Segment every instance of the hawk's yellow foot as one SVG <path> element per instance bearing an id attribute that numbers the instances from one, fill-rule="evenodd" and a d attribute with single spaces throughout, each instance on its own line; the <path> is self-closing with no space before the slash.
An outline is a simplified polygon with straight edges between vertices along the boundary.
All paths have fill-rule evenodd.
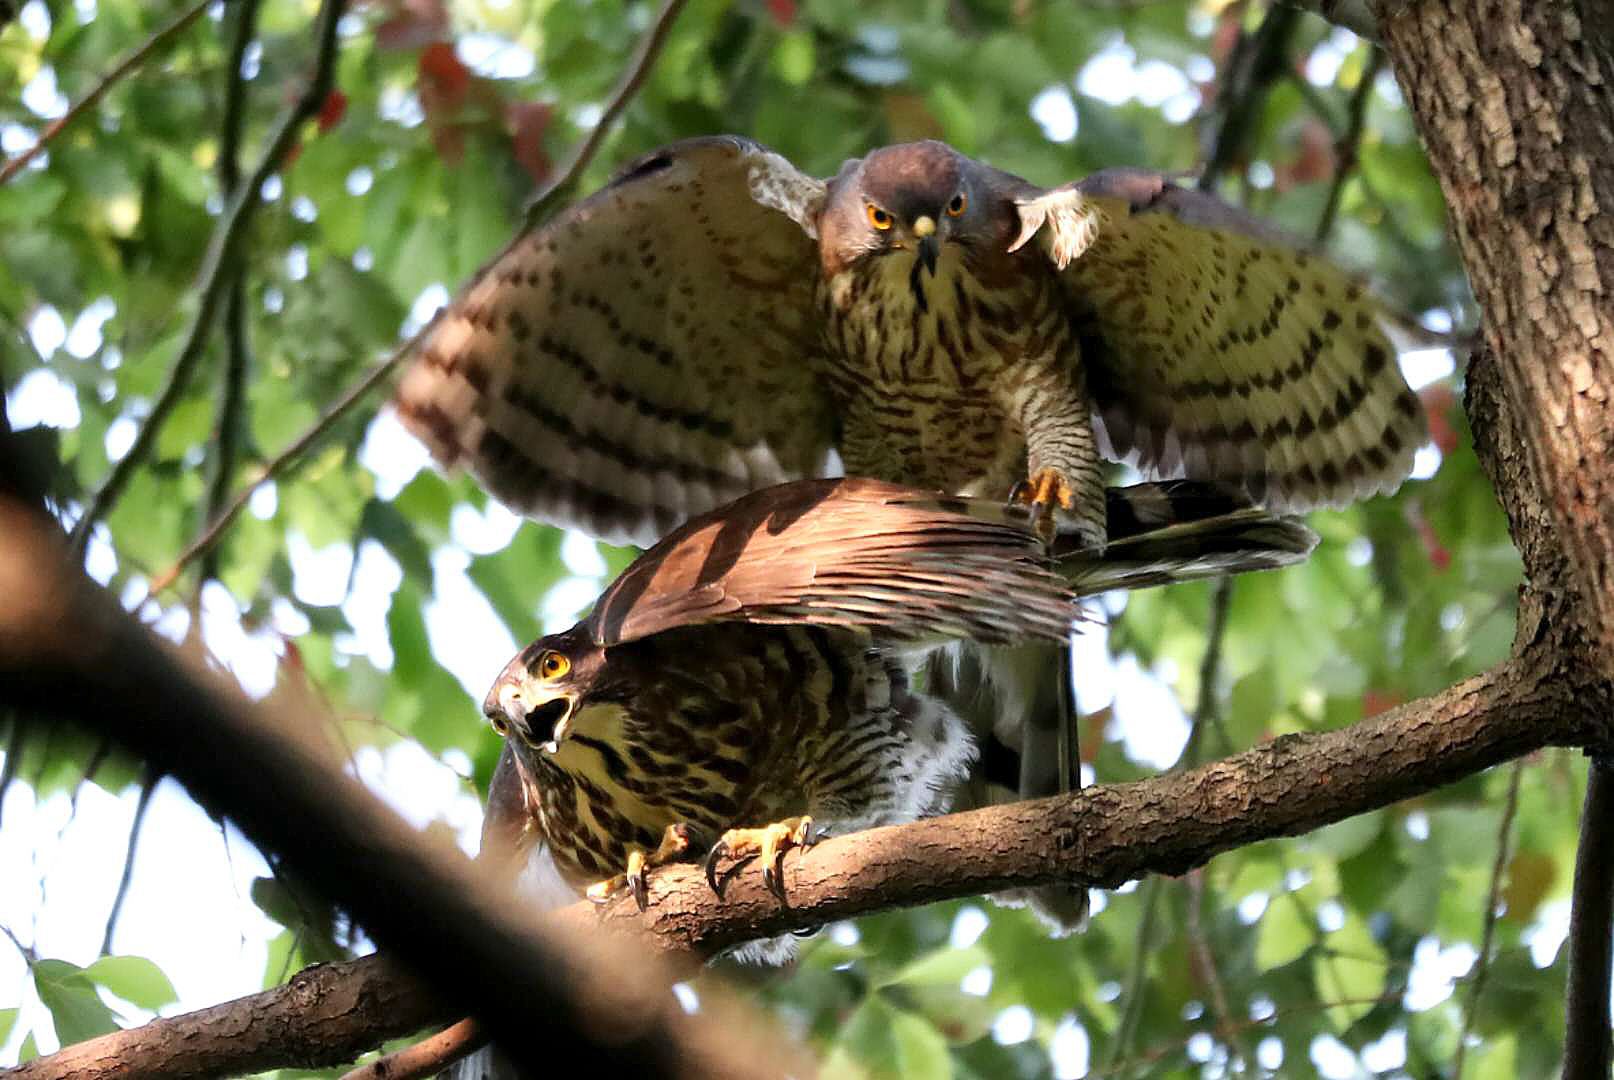
<path id="1" fill-rule="evenodd" d="M 588 886 L 585 895 L 596 904 L 604 903 L 625 888 L 631 888 L 640 911 L 646 910 L 648 899 L 646 874 L 648 870 L 683 860 L 692 849 L 699 846 L 697 831 L 685 823 L 675 823 L 667 827 L 656 851 L 647 855 L 642 848 L 635 847 L 630 850 L 625 872 Z"/>
<path id="2" fill-rule="evenodd" d="M 1084 548 L 1103 549 L 1105 540 L 1102 529 L 1095 530 L 1088 522 L 1071 513 L 1060 515 L 1059 511 L 1074 512 L 1078 510 L 1078 492 L 1075 484 L 1063 471 L 1051 466 L 1036 470 L 1027 478 L 1016 483 L 1009 496 L 1010 503 L 1027 506 L 1031 509 L 1033 530 L 1047 543 L 1052 542 L 1062 522 L 1080 537 Z"/>
<path id="3" fill-rule="evenodd" d="M 817 839 L 813 832 L 811 816 L 804 815 L 785 819 L 759 828 L 739 828 L 727 830 L 711 849 L 705 860 L 705 870 L 708 882 L 714 893 L 722 894 L 717 881 L 717 861 L 726 856 L 741 858 L 758 856 L 762 862 L 765 885 L 775 894 L 783 897 L 782 880 L 780 876 L 783 853 L 793 847 L 811 847 Z"/>

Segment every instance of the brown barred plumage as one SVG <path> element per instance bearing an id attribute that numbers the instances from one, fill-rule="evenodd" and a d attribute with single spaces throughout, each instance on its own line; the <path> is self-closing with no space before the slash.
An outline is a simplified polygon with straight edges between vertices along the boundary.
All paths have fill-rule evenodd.
<path id="1" fill-rule="evenodd" d="M 1154 582 L 1178 569 L 1184 577 L 1281 564 L 1303 557 L 1315 539 L 1300 523 L 1240 508 L 1228 494 L 1201 484 L 1151 484 L 1109 493 L 1109 525 L 1115 540 L 1104 555 L 1081 549 L 1059 554 L 1051 572 L 1026 512 L 991 500 L 942 496 L 863 479 L 800 481 L 763 490 L 680 527 L 624 571 L 581 623 L 522 649 L 488 692 L 484 711 L 508 738 L 484 842 L 495 851 L 542 843 L 574 887 L 621 873 L 634 852 L 655 853 L 669 825 L 688 829 L 690 858 L 729 830 L 807 814 L 836 832 L 933 812 L 973 755 L 972 741 L 950 706 L 908 683 L 916 645 L 957 637 L 999 643 L 1066 638 L 1081 594 Z"/>
<path id="2" fill-rule="evenodd" d="M 1398 485 L 1425 436 L 1420 408 L 1401 377 L 1379 304 L 1348 276 L 1230 206 L 1145 169 L 1110 169 L 1066 187 L 1044 190 L 931 141 L 884 148 L 847 164 L 832 181 L 814 180 L 753 141 L 727 136 L 681 141 L 639 158 L 603 191 L 510 244 L 423 337 L 396 399 L 400 416 L 445 463 L 467 463 L 502 500 L 531 516 L 646 545 L 686 518 L 778 480 L 820 474 L 833 447 L 850 474 L 1003 498 L 1016 479 L 1053 478 L 1038 495 L 1071 498 L 1070 521 L 1089 541 L 1103 539 L 1099 451 L 1132 459 L 1147 471 L 1236 484 L 1258 503 L 1286 511 L 1335 504 Z"/>

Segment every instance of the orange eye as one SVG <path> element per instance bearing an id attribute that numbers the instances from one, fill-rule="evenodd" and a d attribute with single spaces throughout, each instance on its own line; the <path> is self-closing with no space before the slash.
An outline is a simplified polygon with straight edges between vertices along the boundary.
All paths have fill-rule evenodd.
<path id="1" fill-rule="evenodd" d="M 882 231 L 889 230 L 893 224 L 893 218 L 888 212 L 872 204 L 867 204 L 866 211 L 869 222 L 875 228 Z"/>
<path id="2" fill-rule="evenodd" d="M 946 207 L 946 213 L 950 216 L 959 216 L 964 210 L 967 204 L 967 199 L 964 193 L 960 192 L 953 197 Z"/>
<path id="3" fill-rule="evenodd" d="M 539 663 L 539 675 L 545 679 L 555 679 L 564 675 L 570 670 L 570 661 L 560 653 L 551 651 L 544 654 Z"/>

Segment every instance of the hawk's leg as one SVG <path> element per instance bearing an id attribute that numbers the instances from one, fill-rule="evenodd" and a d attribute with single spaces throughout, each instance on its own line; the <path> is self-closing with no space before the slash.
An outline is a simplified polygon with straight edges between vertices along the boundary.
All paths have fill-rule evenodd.
<path id="1" fill-rule="evenodd" d="M 709 885 L 715 893 L 721 893 L 717 880 L 716 861 L 727 856 L 741 857 L 757 856 L 762 863 L 765 886 L 783 898 L 781 871 L 783 853 L 793 847 L 809 847 L 818 840 L 813 831 L 811 816 L 804 815 L 787 819 L 759 828 L 738 828 L 728 830 L 711 849 L 705 860 L 705 869 Z"/>
<path id="2" fill-rule="evenodd" d="M 1007 389 L 1009 412 L 1024 434 L 1027 450 L 1027 477 L 1012 490 L 1011 499 L 1031 506 L 1035 527 L 1044 540 L 1051 540 L 1057 531 L 1073 531 L 1087 548 L 1102 549 L 1105 543 L 1105 488 L 1092 426 L 1091 408 L 1079 362 L 1057 362 L 1050 367 L 1028 365 L 1016 372 Z"/>
<path id="3" fill-rule="evenodd" d="M 675 823 L 667 827 L 656 851 L 648 854 L 640 847 L 630 849 L 625 872 L 589 886 L 586 892 L 587 898 L 596 903 L 603 903 L 625 888 L 631 888 L 640 911 L 646 910 L 648 899 L 646 874 L 648 870 L 684 860 L 691 851 L 703 846 L 699 831 L 685 823 Z"/>

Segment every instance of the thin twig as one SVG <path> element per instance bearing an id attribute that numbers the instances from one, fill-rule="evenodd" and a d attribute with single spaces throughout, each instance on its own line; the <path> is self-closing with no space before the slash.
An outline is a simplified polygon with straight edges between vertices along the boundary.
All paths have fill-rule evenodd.
<path id="1" fill-rule="evenodd" d="M 528 202 L 523 215 L 529 224 L 542 220 L 552 206 L 567 199 L 583 170 L 595 155 L 617 119 L 631 101 L 648 74 L 687 0 L 664 0 L 663 6 L 640 41 L 627 69 L 614 89 L 595 126 L 551 178 Z"/>
<path id="2" fill-rule="evenodd" d="M 1212 593 L 1210 615 L 1206 633 L 1206 643 L 1199 671 L 1199 690 L 1188 737 L 1176 767 L 1191 768 L 1200 764 L 1204 731 L 1214 729 L 1219 738 L 1223 754 L 1232 750 L 1220 709 L 1220 698 L 1216 691 L 1221 675 L 1221 657 L 1227 630 L 1233 579 L 1225 575 L 1218 579 Z"/>
<path id="3" fill-rule="evenodd" d="M 489 1037 L 474 1018 L 466 1018 L 423 1040 L 347 1072 L 340 1080 L 416 1080 L 436 1074 L 489 1043 Z"/>
<path id="4" fill-rule="evenodd" d="M 72 530 L 73 551 L 81 556 L 93 526 L 111 510 L 135 471 L 146 459 L 170 413 L 180 402 L 203 352 L 231 278 L 226 271 L 232 264 L 245 227 L 260 204 L 261 186 L 279 169 L 298 136 L 301 125 L 314 114 L 330 92 L 337 49 L 336 27 L 347 0 L 325 0 L 316 23 L 317 50 L 312 74 L 297 101 L 289 109 L 272 136 L 258 164 L 228 204 L 211 239 L 197 278 L 198 308 L 162 391 L 127 452 L 116 464 Z"/>
<path id="5" fill-rule="evenodd" d="M 38 955 L 34 949 L 24 944 L 7 925 L 0 923 L 0 930 L 20 952 L 26 965 L 30 971 L 34 968 L 38 960 Z"/>
<path id="6" fill-rule="evenodd" d="M 1470 986 L 1469 999 L 1454 1059 L 1452 1080 L 1462 1080 L 1467 1044 L 1478 1010 L 1480 998 L 1487 978 L 1503 880 L 1509 859 L 1512 827 L 1518 804 L 1521 779 L 1525 762 L 1521 760 L 1513 764 L 1502 818 L 1498 830 L 1496 855 L 1494 859 L 1481 940 Z"/>
<path id="7" fill-rule="evenodd" d="M 1208 989 L 1216 1024 L 1216 1034 L 1228 1045 L 1232 1058 L 1249 1064 L 1255 1061 L 1248 1048 L 1243 1044 L 1239 1027 L 1230 1009 L 1226 989 L 1214 956 L 1203 933 L 1201 918 L 1205 892 L 1204 869 L 1200 868 L 1189 873 L 1187 881 L 1189 891 L 1186 934 L 1195 964 Z M 1229 1061 L 1229 1071 L 1234 1062 Z"/>
<path id="8" fill-rule="evenodd" d="M 94 107 L 111 88 L 141 65 L 151 54 L 185 29 L 206 11 L 213 0 L 199 0 L 169 24 L 159 30 L 123 59 L 80 100 L 72 104 L 65 113 L 47 126 L 33 145 L 0 166 L 0 184 L 7 182 L 43 151 L 51 140 L 85 112 Z"/>
<path id="9" fill-rule="evenodd" d="M 1163 880 L 1157 876 L 1151 876 L 1139 887 L 1139 899 L 1142 909 L 1138 924 L 1129 976 L 1123 995 L 1125 1005 L 1112 1042 L 1107 1065 L 1111 1069 L 1126 1056 L 1142 1012 L 1142 987 L 1154 939 L 1154 925 L 1160 899 L 1163 893 Z"/>
<path id="10" fill-rule="evenodd" d="M 227 270 L 230 279 L 224 319 L 226 352 L 224 376 L 221 383 L 206 510 L 207 521 L 217 516 L 227 502 L 231 478 L 240 453 L 247 404 L 246 385 L 251 359 L 247 320 L 246 274 L 247 259 L 241 255 Z M 248 93 L 243 71 L 245 56 L 255 33 L 261 0 L 239 0 L 227 66 L 218 169 L 221 190 L 226 200 L 233 199 L 241 187 L 240 146 Z M 218 577 L 217 551 L 213 550 L 203 558 L 202 580 Z"/>
<path id="11" fill-rule="evenodd" d="M 1260 1017 L 1238 1022 L 1234 1028 L 1241 1033 L 1273 1024 L 1281 1018 L 1286 1019 L 1293 1016 L 1361 1005 L 1380 1005 L 1397 1002 L 1401 999 L 1401 993 L 1387 993 L 1376 997 L 1348 998 L 1326 1001 L 1317 1001 L 1282 1009 L 1274 1009 Z M 1174 1052 L 1180 1052 L 1189 1036 L 1197 1032 L 1198 1028 L 1190 1028 L 1171 1042 L 1162 1043 L 1127 1060 L 1109 1064 L 1086 1075 L 1086 1080 L 1097 1080 L 1101 1078 L 1129 1074 L 1143 1067 L 1156 1064 Z"/>
<path id="12" fill-rule="evenodd" d="M 140 833 L 155 789 L 163 776 L 155 768 L 147 766 L 128 836 L 125 857 L 119 883 L 107 919 L 100 949 L 100 955 L 111 955 L 111 947 L 117 923 L 131 883 Z"/>
<path id="13" fill-rule="evenodd" d="M 1286 54 L 1296 19 L 1296 11 L 1282 6 L 1272 6 L 1257 29 L 1249 33 L 1241 32 L 1223 71 L 1218 92 L 1210 107 L 1211 115 L 1220 119 L 1211 135 L 1198 187 L 1209 192 L 1238 159 L 1245 147 L 1258 107 L 1272 84 L 1286 69 Z"/>
<path id="14" fill-rule="evenodd" d="M 368 373 L 252 478 L 208 524 L 171 566 L 152 580 L 152 596 L 169 588 L 192 561 L 211 550 L 245 508 L 258 487 L 283 475 L 369 392 L 386 380 L 432 326 L 430 322 Z M 667 0 L 641 41 L 599 122 L 548 184 L 529 201 L 525 216 L 529 223 L 536 220 L 574 187 L 578 176 L 598 150 L 616 117 L 626 108 L 648 74 L 686 0 Z"/>
<path id="15" fill-rule="evenodd" d="M 150 590 L 153 596 L 170 587 L 190 562 L 213 547 L 246 506 L 259 487 L 289 471 L 310 448 L 318 442 L 349 410 L 389 376 L 398 363 L 409 354 L 418 338 L 417 334 L 363 377 L 290 444 L 260 469 L 235 496 L 221 514 L 214 518 L 169 568 L 153 578 Z"/>
<path id="16" fill-rule="evenodd" d="M 1581 828 L 1572 893 L 1565 1006 L 1565 1050 L 1563 1080 L 1607 1080 L 1614 1048 L 1610 1024 L 1611 932 L 1614 928 L 1614 805 L 1614 764 L 1597 756 L 1592 758 L 1581 819 Z"/>
<path id="17" fill-rule="evenodd" d="M 1319 248 L 1325 244 L 1333 228 L 1346 181 L 1355 169 L 1361 139 L 1364 133 L 1366 109 L 1371 98 L 1377 75 L 1384 61 L 1384 55 L 1381 49 L 1370 45 L 1370 55 L 1348 105 L 1346 127 L 1336 140 L 1334 174 L 1315 233 L 1315 243 Z"/>

